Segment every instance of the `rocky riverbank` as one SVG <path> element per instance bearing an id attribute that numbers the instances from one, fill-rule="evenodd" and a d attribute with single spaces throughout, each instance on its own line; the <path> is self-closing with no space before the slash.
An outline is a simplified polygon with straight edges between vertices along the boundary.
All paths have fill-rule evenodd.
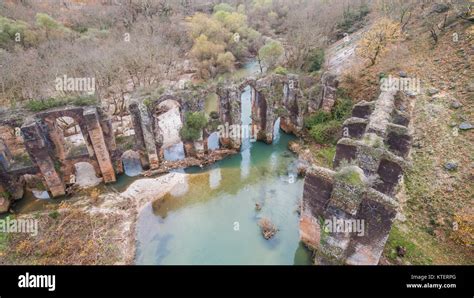
<path id="1" fill-rule="evenodd" d="M 178 185 L 185 179 L 186 174 L 178 173 L 171 173 L 159 177 L 139 179 L 133 183 L 122 193 L 111 192 L 100 194 L 94 188 L 88 194 L 60 204 L 47 210 L 33 214 L 20 215 L 15 218 L 30 218 L 38 221 L 38 234 L 34 236 L 24 233 L 12 233 L 0 238 L 0 264 L 31 264 L 86 265 L 113 264 L 120 265 L 134 263 L 135 253 L 135 228 L 138 215 L 142 208 L 153 201 L 158 199 Z"/>

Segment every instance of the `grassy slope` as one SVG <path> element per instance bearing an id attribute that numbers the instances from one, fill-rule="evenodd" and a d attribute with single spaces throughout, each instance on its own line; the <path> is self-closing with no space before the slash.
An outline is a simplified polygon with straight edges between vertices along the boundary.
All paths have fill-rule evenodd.
<path id="1" fill-rule="evenodd" d="M 432 264 L 474 264 L 474 255 L 472 249 L 473 233 L 463 238 L 470 246 L 454 241 L 458 234 L 453 227 L 456 221 L 456 214 L 472 218 L 474 191 L 472 182 L 473 178 L 474 160 L 472 148 L 474 138 L 473 131 L 459 131 L 457 135 L 451 126 L 455 121 L 457 127 L 464 119 L 473 122 L 473 94 L 467 91 L 467 83 L 472 82 L 473 64 L 472 36 L 466 34 L 467 25 L 455 27 L 441 36 L 439 44 L 433 49 L 425 40 L 418 39 L 409 41 L 410 54 L 402 67 L 421 78 L 424 90 L 434 87 L 442 91 L 432 98 L 424 93 L 417 98 L 412 117 L 412 126 L 414 142 L 420 148 L 414 148 L 411 155 L 412 167 L 405 175 L 405 191 L 399 195 L 403 202 L 403 210 L 406 220 L 396 222 L 389 238 L 384 255 L 393 263 Z M 451 172 L 444 170 L 444 164 L 449 161 L 458 163 L 458 170 Z M 404 258 L 397 257 L 395 252 L 397 245 L 407 248 L 407 253 Z M 454 43 L 451 37 L 453 32 L 463 32 L 461 41 Z M 451 108 L 451 103 L 456 100 L 464 105 L 458 109 Z M 463 223 L 472 229 L 473 222 Z"/>
<path id="2" fill-rule="evenodd" d="M 396 77 L 401 70 L 422 80 L 423 95 L 417 97 L 414 107 L 411 124 L 414 141 L 421 148 L 414 148 L 410 157 L 412 168 L 405 174 L 403 191 L 399 196 L 402 206 L 401 220 L 396 220 L 389 238 L 381 263 L 404 264 L 474 264 L 474 253 L 472 249 L 474 233 L 474 192 L 472 180 L 474 179 L 474 158 L 472 149 L 474 142 L 474 131 L 459 131 L 457 137 L 450 124 L 456 122 L 456 127 L 463 121 L 474 123 L 473 110 L 474 94 L 467 91 L 467 85 L 473 82 L 473 63 L 474 51 L 472 31 L 473 26 L 467 22 L 462 22 L 440 34 L 439 44 L 434 47 L 431 43 L 429 33 L 423 26 L 423 18 L 416 19 L 408 26 L 407 39 L 391 48 L 389 52 L 382 57 L 375 66 L 368 68 L 358 62 L 345 72 L 341 85 L 355 101 L 375 99 L 379 92 L 378 85 L 378 76 L 382 73 Z M 454 222 L 464 225 L 463 244 L 458 241 L 458 232 L 453 229 Z M 455 161 L 459 168 L 453 172 L 446 171 L 443 166 L 447 161 Z M 427 96 L 425 91 L 432 87 L 439 89 L 441 93 L 433 97 Z M 404 257 L 398 257 L 395 250 L 399 246 L 403 246 L 407 251 Z M 460 109 L 452 109 L 451 104 L 455 99 L 463 105 Z M 459 33 L 459 42 L 452 42 L 453 33 Z M 463 216 L 464 222 L 458 222 L 455 216 Z"/>

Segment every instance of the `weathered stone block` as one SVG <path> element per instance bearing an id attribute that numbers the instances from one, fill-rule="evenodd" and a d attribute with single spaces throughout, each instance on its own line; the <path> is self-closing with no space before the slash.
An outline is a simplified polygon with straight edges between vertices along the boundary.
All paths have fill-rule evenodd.
<path id="1" fill-rule="evenodd" d="M 350 162 L 356 158 L 357 154 L 357 147 L 355 146 L 342 144 L 338 144 L 336 147 L 336 152 L 334 160 L 334 164 L 333 167 L 335 168 L 339 167 L 342 161 L 345 160 L 348 162 Z"/>
<path id="2" fill-rule="evenodd" d="M 361 203 L 360 208 L 357 214 L 357 219 L 361 221 L 365 224 L 365 231 L 364 235 L 354 235 L 347 250 L 347 256 L 346 263 L 352 265 L 377 265 L 384 248 L 386 242 L 394 219 L 396 215 L 396 210 L 392 207 L 386 205 L 379 202 L 364 198 Z"/>
<path id="3" fill-rule="evenodd" d="M 412 138 L 408 135 L 399 135 L 394 132 L 392 132 L 388 134 L 387 139 L 387 144 L 389 145 L 389 149 L 393 151 L 401 156 L 406 157 L 410 151 Z"/>
<path id="4" fill-rule="evenodd" d="M 354 117 L 346 120 L 343 125 L 343 136 L 349 138 L 354 138 L 358 139 L 362 137 L 364 135 L 367 125 L 368 121 L 366 119 L 358 118 L 354 118 Z"/>
<path id="5" fill-rule="evenodd" d="M 368 119 L 371 114 L 373 110 L 373 105 L 369 104 L 362 104 L 358 105 L 354 105 L 352 112 L 352 117 L 354 117 Z"/>
<path id="6" fill-rule="evenodd" d="M 319 173 L 315 173 L 310 171 L 306 175 L 303 194 L 303 202 L 304 206 L 308 208 L 313 216 L 322 215 L 331 197 L 333 189 L 333 182 L 331 177 L 324 176 Z"/>
<path id="7" fill-rule="evenodd" d="M 402 167 L 398 164 L 394 162 L 383 159 L 380 163 L 379 168 L 377 172 L 381 180 L 380 182 L 376 184 L 374 188 L 383 193 L 389 195 L 393 195 L 396 187 L 402 174 L 403 174 Z"/>
<path id="8" fill-rule="evenodd" d="M 380 164 L 379 168 L 377 172 L 381 179 L 388 182 L 396 184 L 397 183 L 398 183 L 401 176 L 403 174 L 402 167 L 398 164 L 394 162 L 387 160 L 383 159 L 380 163 Z"/>

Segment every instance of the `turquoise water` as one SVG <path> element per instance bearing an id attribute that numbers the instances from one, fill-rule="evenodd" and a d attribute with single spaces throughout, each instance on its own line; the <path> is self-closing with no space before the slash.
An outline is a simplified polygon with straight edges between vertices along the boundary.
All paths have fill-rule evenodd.
<path id="1" fill-rule="evenodd" d="M 136 264 L 181 265 L 274 265 L 311 264 L 310 253 L 299 243 L 299 220 L 297 211 L 303 190 L 303 180 L 296 178 L 295 155 L 288 150 L 288 142 L 295 137 L 282 133 L 276 125 L 275 130 L 275 142 L 271 145 L 251 141 L 250 136 L 242 140 L 242 148 L 240 153 L 229 157 L 205 168 L 194 167 L 184 170 L 188 175 L 184 184 L 180 184 L 168 194 L 145 207 L 139 216 L 137 227 L 137 249 Z M 243 93 L 241 100 L 243 125 L 251 125 L 251 92 L 248 86 Z M 264 239 L 258 224 L 262 218 L 268 218 L 279 230 L 269 241 Z M 254 61 L 245 66 L 245 72 L 255 72 L 258 66 Z"/>
<path id="2" fill-rule="evenodd" d="M 207 168 L 190 168 L 186 170 L 189 176 L 184 186 L 180 184 L 176 190 L 145 208 L 140 215 L 137 226 L 137 264 L 238 264 L 310 264 L 310 258 L 305 249 L 299 245 L 298 218 L 297 211 L 303 188 L 303 179 L 291 179 L 295 157 L 287 149 L 287 144 L 293 137 L 282 133 L 278 144 L 268 145 L 259 142 L 252 144 L 251 148 L 217 163 Z M 270 219 L 279 230 L 273 239 L 264 240 L 257 222 L 264 217 Z M 256 204 L 261 205 L 261 211 L 256 210 Z"/>
<path id="3" fill-rule="evenodd" d="M 297 211 L 303 190 L 303 180 L 296 178 L 295 157 L 287 148 L 288 142 L 295 138 L 278 130 L 278 120 L 275 130 L 275 144 L 269 145 L 244 139 L 241 153 L 229 157 L 205 168 L 194 167 L 182 170 L 189 174 L 185 184 L 181 184 L 162 198 L 145 207 L 139 216 L 136 229 L 137 245 L 136 264 L 160 264 L 246 265 L 289 265 L 293 264 L 302 265 L 312 264 L 310 254 L 299 242 L 298 215 Z M 29 193 L 16 207 L 17 212 L 31 212 L 45 209 L 51 204 L 58 204 L 66 198 L 51 200 L 37 200 Z M 141 178 L 118 175 L 116 183 L 98 186 L 99 192 L 108 192 L 112 190 L 123 193 L 131 183 Z M 263 218 L 268 218 L 278 229 L 276 235 L 268 241 L 263 238 L 258 222 Z M 242 95 L 242 122 L 246 125 L 251 123 L 250 87 Z M 255 63 L 250 65 L 249 69 L 255 69 Z"/>

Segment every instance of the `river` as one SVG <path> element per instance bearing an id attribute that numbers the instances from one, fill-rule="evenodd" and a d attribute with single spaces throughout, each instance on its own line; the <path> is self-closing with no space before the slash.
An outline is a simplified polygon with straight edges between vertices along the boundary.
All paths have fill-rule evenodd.
<path id="1" fill-rule="evenodd" d="M 296 137 L 282 133 L 277 126 L 275 142 L 271 145 L 244 139 L 240 154 L 229 157 L 205 168 L 189 168 L 184 171 L 189 175 L 185 183 L 152 204 L 147 205 L 140 214 L 137 225 L 137 246 L 136 263 L 152 265 L 294 265 L 312 264 L 310 254 L 299 242 L 298 215 L 297 211 L 303 190 L 303 180 L 297 178 L 295 165 L 296 156 L 288 150 L 288 142 Z M 251 124 L 251 102 L 250 89 L 248 86 L 242 96 L 242 125 Z M 269 240 L 264 240 L 258 223 L 261 218 L 268 218 L 278 229 L 277 234 Z M 246 69 L 250 72 L 256 71 L 257 63 L 250 63 Z"/>
<path id="2" fill-rule="evenodd" d="M 240 154 L 229 157 L 205 168 L 192 168 L 177 170 L 188 174 L 186 181 L 160 199 L 144 207 L 139 215 L 136 230 L 136 264 L 157 265 L 225 265 L 311 265 L 311 254 L 299 243 L 298 215 L 297 211 L 303 190 L 303 179 L 297 178 L 295 164 L 296 156 L 288 150 L 288 142 L 296 138 L 280 131 L 277 125 L 275 131 L 275 142 L 271 145 L 244 139 Z M 27 193 L 24 199 L 14 206 L 17 212 L 24 213 L 47 209 L 49 204 L 58 204 L 66 198 L 41 200 L 35 199 L 31 193 Z M 116 183 L 96 187 L 99 192 L 117 191 L 122 193 L 131 183 L 142 178 L 119 175 Z M 279 230 L 271 240 L 264 240 L 258 223 L 261 218 L 268 218 Z M 247 125 L 251 123 L 251 110 L 250 87 L 242 95 L 242 124 Z M 250 74 L 258 73 L 258 64 L 250 61 L 243 70 Z"/>

